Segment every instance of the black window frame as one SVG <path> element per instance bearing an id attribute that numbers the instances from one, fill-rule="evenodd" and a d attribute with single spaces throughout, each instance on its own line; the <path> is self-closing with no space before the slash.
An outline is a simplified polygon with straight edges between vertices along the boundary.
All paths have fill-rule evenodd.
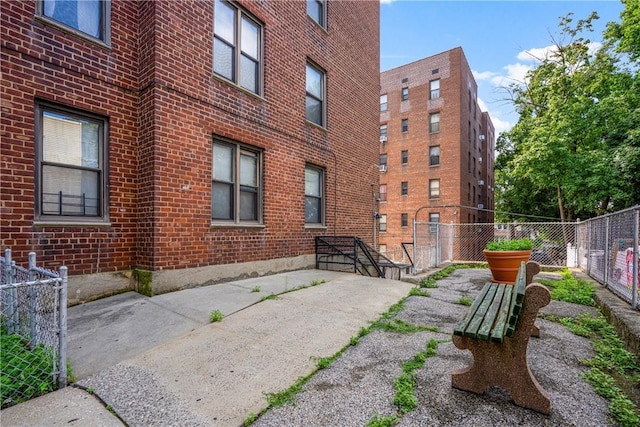
<path id="1" fill-rule="evenodd" d="M 407 101 L 409 98 L 409 88 L 407 87 L 403 87 L 401 91 L 401 100 L 403 101 Z"/>
<path id="2" fill-rule="evenodd" d="M 402 133 L 407 133 L 408 131 L 408 118 L 403 118 L 405 119 L 401 119 L 401 129 Z"/>
<path id="3" fill-rule="evenodd" d="M 408 226 L 408 214 L 406 213 L 401 213 L 401 227 L 403 228 L 407 228 Z"/>
<path id="4" fill-rule="evenodd" d="M 404 165 L 408 164 L 408 150 L 402 150 L 401 153 L 401 164 Z"/>
<path id="5" fill-rule="evenodd" d="M 110 48 L 111 42 L 111 0 L 100 0 L 100 23 L 99 36 L 93 35 L 84 31 L 79 28 L 64 22 L 52 16 L 46 15 L 46 10 L 45 3 L 50 0 L 36 0 L 36 15 L 37 19 L 49 25 L 55 26 L 65 31 L 105 46 Z"/>
<path id="6" fill-rule="evenodd" d="M 37 101 L 34 108 L 35 116 L 35 144 L 36 148 L 35 157 L 36 168 L 35 173 L 35 198 L 34 219 L 36 223 L 68 223 L 81 225 L 86 224 L 109 224 L 109 164 L 108 160 L 109 146 L 109 117 L 45 101 Z M 44 159 L 44 116 L 46 112 L 57 115 L 66 117 L 71 120 L 75 119 L 91 121 L 98 124 L 98 132 L 97 167 L 86 166 L 52 161 Z M 63 213 L 63 206 L 75 204 L 63 201 L 64 195 L 60 191 L 58 205 L 58 213 L 54 214 L 44 209 L 44 167 L 61 168 L 93 173 L 97 174 L 96 203 L 96 215 Z M 86 213 L 86 200 L 83 194 L 79 199 Z"/>
<path id="7" fill-rule="evenodd" d="M 308 82 L 306 82 L 305 89 L 306 93 L 305 114 L 305 118 L 308 123 L 312 123 L 321 127 L 326 128 L 326 105 L 327 101 L 326 96 L 327 92 L 326 87 L 326 72 L 321 68 L 311 61 L 307 61 L 305 69 L 305 82 L 308 69 L 311 69 L 319 74 L 321 79 L 321 89 L 320 87 L 321 97 L 319 97 L 307 90 Z M 308 112 L 308 103 L 309 99 L 320 103 L 320 121 L 319 123 L 314 120 L 310 119 Z"/>
<path id="8" fill-rule="evenodd" d="M 440 160 L 441 152 L 440 147 L 441 146 L 438 145 L 434 146 L 430 146 L 429 149 L 429 165 L 432 166 L 439 166 L 440 164 Z M 437 149 L 438 153 L 437 155 L 432 154 L 432 150 L 435 150 L 433 149 Z"/>
<path id="9" fill-rule="evenodd" d="M 325 186 L 326 178 L 326 169 L 322 167 L 308 163 L 305 166 L 305 205 L 304 209 L 305 223 L 305 227 L 324 227 L 326 224 L 326 215 L 325 211 L 326 197 L 325 198 L 326 190 Z M 320 176 L 319 190 L 320 194 L 318 195 L 307 194 L 306 187 L 306 175 L 308 169 L 317 172 L 319 172 Z M 307 206 L 310 199 L 317 201 L 319 201 L 318 206 L 319 221 L 309 221 L 308 219 Z"/>
<path id="10" fill-rule="evenodd" d="M 401 195 L 404 196 L 408 195 L 408 181 L 402 181 L 401 184 Z"/>
<path id="11" fill-rule="evenodd" d="M 213 56 L 213 75 L 243 90 L 261 97 L 264 91 L 264 24 L 236 3 L 223 0 L 214 0 Z M 216 34 L 215 15 L 216 14 L 215 7 L 221 3 L 235 10 L 233 29 L 233 41 L 227 40 L 219 34 Z M 258 27 L 257 57 L 254 58 L 249 55 L 244 53 L 240 44 L 242 37 L 242 26 L 243 18 Z M 217 41 L 231 48 L 232 53 L 231 76 L 227 76 L 220 73 L 216 72 L 215 47 Z M 255 80 L 255 91 L 247 87 L 242 84 L 241 61 L 244 58 L 250 61 L 256 62 L 257 68 Z"/>
<path id="12" fill-rule="evenodd" d="M 211 217 L 212 225 L 225 225 L 240 226 L 263 225 L 264 194 L 263 185 L 264 163 L 264 153 L 262 149 L 237 141 L 215 135 L 212 137 L 211 180 Z M 215 170 L 215 165 L 216 145 L 223 147 L 230 147 L 232 151 L 231 180 L 216 179 Z M 225 185 L 232 188 L 232 197 L 230 201 L 229 214 L 227 217 L 215 216 L 214 198 L 216 185 L 221 186 Z M 243 156 L 256 158 L 256 181 L 257 187 L 241 184 L 241 164 Z M 255 217 L 250 219 L 243 218 L 241 210 L 241 199 L 242 193 L 247 194 L 255 194 Z"/>

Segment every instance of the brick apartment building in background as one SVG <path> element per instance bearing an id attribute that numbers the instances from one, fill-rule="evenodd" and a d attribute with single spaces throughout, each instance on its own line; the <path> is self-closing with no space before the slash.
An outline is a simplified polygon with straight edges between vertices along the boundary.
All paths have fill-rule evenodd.
<path id="1" fill-rule="evenodd" d="M 311 0 L 304 2 L 264 1 L 76 1 L 34 0 L 0 2 L 0 29 L 2 76 L 1 161 L 1 246 L 13 249 L 13 259 L 24 264 L 31 250 L 47 268 L 68 265 L 70 276 L 69 300 L 72 304 L 132 288 L 149 295 L 223 280 L 314 266 L 314 238 L 323 235 L 350 235 L 372 240 L 371 181 L 377 183 L 379 172 L 370 166 L 378 162 L 378 128 L 379 64 L 379 2 Z"/>
<path id="2" fill-rule="evenodd" d="M 458 47 L 381 73 L 380 110 L 380 182 L 376 200 L 379 213 L 378 242 L 380 251 L 392 259 L 401 260 L 403 256 L 401 243 L 413 242 L 413 221 L 439 223 L 472 223 L 493 221 L 494 189 L 493 163 L 495 144 L 494 128 L 488 113 L 480 111 L 477 100 L 477 86 L 462 49 Z M 436 227 L 423 227 L 419 232 L 434 233 Z"/>

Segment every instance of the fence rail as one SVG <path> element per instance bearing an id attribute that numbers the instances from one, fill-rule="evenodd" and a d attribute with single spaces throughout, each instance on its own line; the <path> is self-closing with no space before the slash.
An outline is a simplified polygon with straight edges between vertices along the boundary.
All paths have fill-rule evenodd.
<path id="1" fill-rule="evenodd" d="M 451 261 L 486 261 L 482 252 L 488 241 L 499 239 L 531 238 L 535 244 L 530 258 L 544 266 L 557 266 L 578 267 L 632 305 L 633 309 L 638 309 L 638 291 L 640 255 L 639 235 L 640 225 L 640 205 L 622 211 L 584 221 L 572 222 L 505 223 L 448 224 L 414 221 L 412 253 L 410 258 L 400 247 L 388 250 L 385 255 L 397 262 L 413 261 L 414 270 L 420 271 Z"/>
<path id="2" fill-rule="evenodd" d="M 56 389 L 65 387 L 67 382 L 66 358 L 67 330 L 66 324 L 67 302 L 67 268 L 63 266 L 57 272 L 36 266 L 36 256 L 33 252 L 29 254 L 29 264 L 27 268 L 19 266 L 12 259 L 10 249 L 5 249 L 4 257 L 0 257 L 1 272 L 0 293 L 0 334 L 2 342 L 2 350 L 0 354 L 0 403 L 2 409 Z"/>

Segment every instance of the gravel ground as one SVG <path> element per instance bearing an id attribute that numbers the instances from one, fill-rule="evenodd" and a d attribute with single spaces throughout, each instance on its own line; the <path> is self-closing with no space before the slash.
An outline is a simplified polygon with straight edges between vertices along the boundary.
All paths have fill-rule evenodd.
<path id="1" fill-rule="evenodd" d="M 474 297 L 490 276 L 485 277 L 476 270 L 457 270 L 447 278 L 438 282 L 439 288 L 430 290 L 431 297 L 409 297 L 398 317 L 413 324 L 437 326 L 439 331 L 404 334 L 385 332 L 377 330 L 362 338 L 356 346 L 349 347 L 330 367 L 318 372 L 295 398 L 293 403 L 272 409 L 260 417 L 253 425 L 262 427 L 301 426 L 363 426 L 375 416 L 397 416 L 397 408 L 392 402 L 395 393 L 394 380 L 401 372 L 401 363 L 411 359 L 426 348 L 426 342 L 431 339 L 439 340 L 436 355 L 427 359 L 424 367 L 416 371 L 416 383 L 414 392 L 419 402 L 416 409 L 400 416 L 399 426 L 407 427 L 422 426 L 602 426 L 612 425 L 608 419 L 608 404 L 579 376 L 585 369 L 579 361 L 593 356 L 592 344 L 586 339 L 576 336 L 560 324 L 540 319 L 536 322 L 541 326 L 542 337 L 529 339 L 528 360 L 531 371 L 543 388 L 549 393 L 551 401 L 551 414 L 547 416 L 514 405 L 507 393 L 498 388 L 490 389 L 482 396 L 451 388 L 451 371 L 468 365 L 472 362 L 471 352 L 458 350 L 450 340 L 453 327 L 468 309 L 454 303 L 462 295 Z M 574 317 L 583 312 L 595 312 L 591 308 L 552 301 L 543 313 Z"/>

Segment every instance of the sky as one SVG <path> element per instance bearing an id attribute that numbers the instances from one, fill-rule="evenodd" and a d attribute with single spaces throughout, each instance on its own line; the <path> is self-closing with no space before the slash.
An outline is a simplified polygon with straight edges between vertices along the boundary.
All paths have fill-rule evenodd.
<path id="1" fill-rule="evenodd" d="M 518 119 L 512 103 L 505 101 L 506 93 L 502 88 L 514 81 L 523 81 L 525 73 L 536 65 L 531 54 L 538 56 L 553 44 L 554 39 L 559 39 L 559 19 L 572 11 L 574 20 L 586 18 L 595 10 L 600 18 L 594 25 L 594 32 L 584 36 L 592 42 L 600 42 L 606 23 L 612 21 L 620 22 L 620 14 L 624 7 L 619 0 L 554 0 L 514 1 L 482 0 L 469 1 L 449 0 L 444 1 L 424 0 L 381 0 L 381 72 L 461 46 L 478 85 L 478 98 L 481 111 L 488 111 L 497 134 L 514 126 Z"/>

